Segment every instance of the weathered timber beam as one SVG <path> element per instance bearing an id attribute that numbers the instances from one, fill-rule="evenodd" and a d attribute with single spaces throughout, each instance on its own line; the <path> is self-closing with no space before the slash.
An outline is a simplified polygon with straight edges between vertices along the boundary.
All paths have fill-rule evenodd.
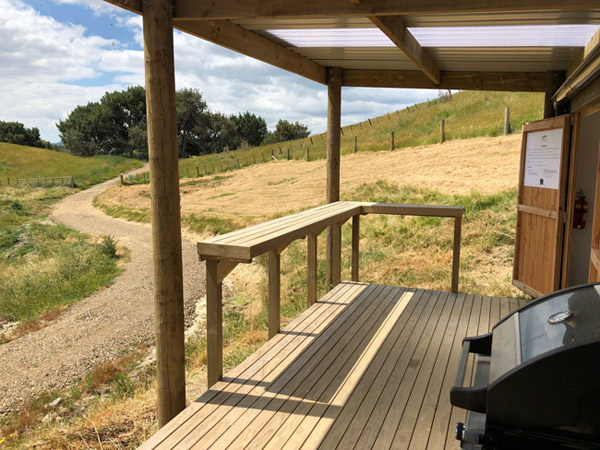
<path id="1" fill-rule="evenodd" d="M 327 71 L 325 67 L 253 32 L 225 20 L 211 21 L 198 21 L 181 19 L 175 21 L 175 28 L 237 52 L 251 57 L 323 84 L 327 83 Z M 142 0 L 107 0 L 106 1 L 138 14 L 141 14 Z"/>
<path id="2" fill-rule="evenodd" d="M 215 21 L 179 20 L 175 22 L 175 27 L 183 31 L 235 51 L 323 84 L 327 83 L 327 71 L 325 67 L 278 44 L 242 27 L 225 20 Z"/>
<path id="3" fill-rule="evenodd" d="M 436 64 L 422 47 L 405 25 L 400 16 L 370 16 L 369 19 L 388 36 L 389 39 L 403 52 L 426 74 L 433 83 L 438 84 L 440 80 L 440 71 Z"/>
<path id="4" fill-rule="evenodd" d="M 437 89 L 508 91 L 535 92 L 546 92 L 546 74 L 542 72 L 442 72 L 438 86 L 420 71 L 376 70 L 356 70 L 346 69 L 343 73 L 343 86 L 366 87 L 411 88 Z"/>
<path id="5" fill-rule="evenodd" d="M 196 0 L 176 0 L 174 18 L 215 19 L 273 18 L 300 17 L 394 15 L 493 12 L 559 10 L 598 10 L 598 0 L 580 0 L 568 1 L 560 0 L 402 0 L 363 0 L 356 2 L 345 0 L 280 0 L 276 1 L 254 0 L 220 0 L 216 2 L 200 2 Z M 110 0 L 114 3 L 126 2 L 128 0 Z"/>

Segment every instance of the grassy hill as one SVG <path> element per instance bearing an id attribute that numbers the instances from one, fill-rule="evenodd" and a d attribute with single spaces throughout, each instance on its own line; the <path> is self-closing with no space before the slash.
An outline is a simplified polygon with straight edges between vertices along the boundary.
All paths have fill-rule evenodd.
<path id="1" fill-rule="evenodd" d="M 0 182 L 5 185 L 9 177 L 12 185 L 16 178 L 73 176 L 77 187 L 84 188 L 116 176 L 120 173 L 134 168 L 141 167 L 142 163 L 138 161 L 118 156 L 98 156 L 87 158 L 70 155 L 45 149 L 0 142 Z"/>
<path id="2" fill-rule="evenodd" d="M 451 97 L 439 98 L 359 123 L 343 127 L 341 139 L 341 154 L 352 154 L 356 135 L 359 152 L 387 150 L 390 144 L 390 132 L 395 132 L 395 148 L 411 147 L 439 142 L 440 129 L 440 120 L 445 119 L 446 140 L 451 140 L 503 135 L 505 107 L 510 107 L 510 125 L 512 131 L 519 131 L 524 123 L 542 118 L 543 110 L 543 95 L 536 93 L 519 93 L 466 91 L 457 93 Z M 309 138 L 247 149 L 230 151 L 180 160 L 180 173 L 182 177 L 196 177 L 198 172 L 203 175 L 205 164 L 209 173 L 225 171 L 236 168 L 239 160 L 240 167 L 271 160 L 271 150 L 277 159 L 287 159 L 287 148 L 291 149 L 293 159 L 305 159 L 307 147 L 310 152 L 310 159 L 324 159 L 326 155 L 326 134 L 322 133 Z"/>

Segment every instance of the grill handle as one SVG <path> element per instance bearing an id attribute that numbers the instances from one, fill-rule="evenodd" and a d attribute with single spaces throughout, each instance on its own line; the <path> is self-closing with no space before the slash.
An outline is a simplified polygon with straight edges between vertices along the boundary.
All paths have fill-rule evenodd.
<path id="1" fill-rule="evenodd" d="M 450 399 L 452 405 L 473 411 L 484 413 L 486 401 L 487 386 L 467 387 L 463 387 L 464 379 L 468 362 L 469 353 L 482 354 L 480 355 L 489 356 L 491 352 L 492 333 L 476 337 L 465 338 L 463 341 L 462 351 L 456 378 L 455 385 L 451 388 Z"/>

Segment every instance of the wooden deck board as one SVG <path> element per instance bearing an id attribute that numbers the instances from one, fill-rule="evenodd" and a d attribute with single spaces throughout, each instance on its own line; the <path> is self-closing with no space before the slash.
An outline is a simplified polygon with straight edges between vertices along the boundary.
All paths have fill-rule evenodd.
<path id="1" fill-rule="evenodd" d="M 338 286 L 288 325 L 284 330 L 227 375 L 143 445 L 143 449 L 233 448 L 298 449 L 394 448 L 411 449 L 441 448 L 458 449 L 458 444 L 453 438 L 455 422 L 465 420 L 465 412 L 449 405 L 449 390 L 454 382 L 463 336 L 487 333 L 495 323 L 524 303 L 516 300 L 350 282 Z M 473 360 L 465 379 L 472 377 Z"/>

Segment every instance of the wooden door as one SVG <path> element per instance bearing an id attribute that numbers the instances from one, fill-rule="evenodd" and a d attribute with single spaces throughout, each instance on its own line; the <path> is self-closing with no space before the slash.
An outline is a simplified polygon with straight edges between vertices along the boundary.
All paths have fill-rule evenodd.
<path id="1" fill-rule="evenodd" d="M 600 281 L 600 157 L 599 162 L 596 179 L 596 184 L 594 204 L 591 247 L 589 275 L 589 282 L 596 282 Z"/>
<path id="2" fill-rule="evenodd" d="M 565 207 L 568 158 L 570 138 L 570 115 L 566 115 L 526 124 L 523 129 L 517 213 L 517 225 L 513 277 L 513 284 L 535 298 L 557 290 L 561 287 L 561 269 L 564 238 Z"/>

